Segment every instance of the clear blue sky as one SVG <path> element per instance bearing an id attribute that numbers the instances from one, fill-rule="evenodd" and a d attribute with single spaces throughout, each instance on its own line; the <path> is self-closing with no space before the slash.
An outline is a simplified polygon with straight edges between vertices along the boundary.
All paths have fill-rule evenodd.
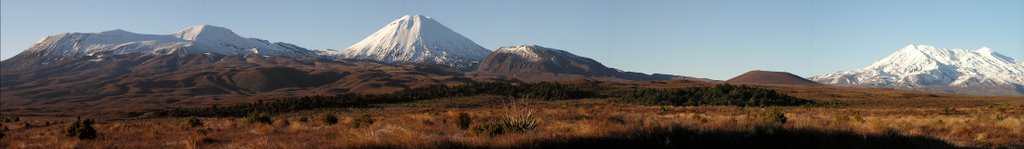
<path id="1" fill-rule="evenodd" d="M 727 79 L 753 69 L 788 71 L 805 77 L 820 74 L 863 67 L 908 44 L 927 44 L 945 48 L 975 49 L 986 46 L 1015 59 L 1024 58 L 1024 0 L 844 0 L 677 0 L 655 1 L 639 0 L 621 1 L 609 0 L 511 1 L 505 2 L 469 0 L 459 1 L 381 0 L 353 1 L 333 1 L 176 0 L 172 1 L 102 0 L 94 1 L 66 0 L 1 0 L 0 5 L 0 59 L 11 57 L 29 46 L 42 37 L 63 32 L 97 32 L 116 29 L 122 29 L 138 33 L 167 34 L 195 24 L 208 24 L 226 27 L 243 36 L 292 43 L 312 49 L 342 49 L 361 40 L 387 23 L 405 14 L 421 14 L 430 16 L 481 45 L 492 50 L 502 46 L 532 44 L 562 49 L 600 61 L 609 66 L 626 70 L 650 73 L 665 73 L 716 79 Z"/>

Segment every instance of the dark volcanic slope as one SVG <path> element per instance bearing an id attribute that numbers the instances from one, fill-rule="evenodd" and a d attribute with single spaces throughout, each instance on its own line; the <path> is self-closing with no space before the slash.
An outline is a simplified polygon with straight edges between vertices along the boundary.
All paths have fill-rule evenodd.
<path id="1" fill-rule="evenodd" d="M 799 76 L 787 72 L 783 72 L 765 71 L 756 70 L 754 71 L 750 71 L 736 77 L 730 79 L 726 81 L 726 83 L 735 84 L 774 84 L 797 85 L 817 85 L 818 83 L 809 80 Z"/>
<path id="2" fill-rule="evenodd" d="M 575 55 L 566 51 L 533 45 L 520 45 L 500 48 L 486 57 L 480 64 L 476 71 L 477 74 L 500 76 L 517 79 L 529 82 L 544 81 L 570 80 L 577 79 L 600 79 L 623 80 L 667 80 L 675 78 L 677 76 L 663 75 L 650 75 L 639 73 L 629 72 L 625 72 L 612 68 L 607 67 L 600 63 L 592 59 Z"/>
<path id="3" fill-rule="evenodd" d="M 167 107 L 227 102 L 242 102 L 274 96 L 329 95 L 349 92 L 364 93 L 380 93 L 435 84 L 461 84 L 479 80 L 465 76 L 461 71 L 433 65 L 392 65 L 362 60 L 335 60 L 305 57 L 221 55 L 211 54 L 133 55 L 120 55 L 105 57 L 64 57 L 57 61 L 38 61 L 42 59 L 52 59 L 45 56 L 23 53 L 2 62 L 0 73 L 1 108 L 5 111 L 24 109 L 59 110 L 79 108 L 108 109 L 113 107 L 130 108 Z"/>

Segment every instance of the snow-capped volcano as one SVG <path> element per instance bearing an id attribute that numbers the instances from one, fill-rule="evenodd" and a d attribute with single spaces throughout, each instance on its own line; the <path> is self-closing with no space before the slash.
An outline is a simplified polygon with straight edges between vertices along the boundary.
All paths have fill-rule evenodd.
<path id="1" fill-rule="evenodd" d="M 38 53 L 48 56 L 94 56 L 115 55 L 133 53 L 155 54 L 162 55 L 176 53 L 214 53 L 228 55 L 246 54 L 296 56 L 312 55 L 316 52 L 290 44 L 281 42 L 273 43 L 262 39 L 241 37 L 230 30 L 226 28 L 208 25 L 195 25 L 174 33 L 162 35 L 144 34 L 134 33 L 122 30 L 115 30 L 96 33 L 65 33 L 44 37 L 25 52 Z"/>
<path id="2" fill-rule="evenodd" d="M 960 49 L 943 49 L 926 45 L 908 45 L 885 58 L 861 69 L 850 71 L 845 71 L 811 77 L 811 79 L 820 83 L 848 86 L 863 86 L 936 91 L 959 93 L 993 95 L 1024 95 L 1024 61 L 1013 59 L 995 52 L 989 48 L 981 48 L 975 51 Z M 998 88 L 1003 91 L 997 92 L 992 88 Z"/>
<path id="3" fill-rule="evenodd" d="M 322 53 L 326 55 L 333 55 L 356 59 L 368 59 L 388 63 L 421 63 L 436 64 L 459 67 L 470 67 L 489 54 L 490 50 L 478 45 L 471 40 L 455 32 L 429 17 L 418 15 L 406 15 L 390 23 L 363 40 L 341 51 L 327 51 Z"/>

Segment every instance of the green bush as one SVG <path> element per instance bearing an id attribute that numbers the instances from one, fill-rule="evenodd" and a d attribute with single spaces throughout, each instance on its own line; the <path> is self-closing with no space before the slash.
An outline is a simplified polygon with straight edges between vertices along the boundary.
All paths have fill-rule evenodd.
<path id="1" fill-rule="evenodd" d="M 180 125 L 184 128 L 190 128 L 199 127 L 203 126 L 203 124 L 201 120 L 197 118 L 193 117 L 191 117 L 189 118 Z"/>
<path id="2" fill-rule="evenodd" d="M 352 118 L 352 122 L 350 124 L 351 127 L 356 128 L 367 127 L 371 125 L 374 121 L 370 115 L 366 114 L 358 116 Z"/>
<path id="3" fill-rule="evenodd" d="M 323 124 L 330 125 L 336 124 L 338 122 L 338 118 L 332 114 L 328 113 L 322 113 L 320 117 L 321 122 L 323 122 Z"/>
<path id="4" fill-rule="evenodd" d="M 472 120 L 470 115 L 466 113 L 460 112 L 456 114 L 455 114 L 454 118 L 455 118 L 457 126 L 460 129 L 465 130 L 469 128 Z"/>
<path id="5" fill-rule="evenodd" d="M 251 113 L 246 117 L 246 121 L 250 123 L 256 123 L 269 124 L 267 125 L 272 124 L 273 121 L 267 115 L 263 113 Z"/>
<path id="6" fill-rule="evenodd" d="M 97 137 L 97 133 L 95 129 L 92 127 L 93 121 L 94 120 L 88 119 L 83 119 L 79 117 L 78 119 L 67 128 L 65 132 L 67 136 L 72 137 L 76 137 L 80 139 L 94 139 Z"/>

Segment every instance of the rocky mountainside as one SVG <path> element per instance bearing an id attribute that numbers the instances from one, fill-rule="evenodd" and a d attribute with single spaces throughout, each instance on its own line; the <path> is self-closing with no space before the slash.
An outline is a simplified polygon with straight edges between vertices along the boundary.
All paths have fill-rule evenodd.
<path id="1" fill-rule="evenodd" d="M 4 61 L 2 65 L 3 69 L 11 69 L 29 67 L 35 67 L 39 65 L 52 65 L 60 63 L 66 60 L 71 60 L 90 56 L 95 61 L 103 60 L 104 57 L 113 57 L 130 54 L 139 55 L 211 54 L 230 55 L 294 56 L 315 56 L 317 52 L 291 44 L 279 42 L 273 43 L 263 39 L 242 37 L 226 28 L 208 25 L 195 25 L 174 33 L 162 35 L 144 34 L 134 33 L 122 30 L 115 30 L 96 33 L 63 33 L 42 38 L 26 50 Z"/>
<path id="2" fill-rule="evenodd" d="M 491 52 L 467 38 L 446 27 L 433 19 L 422 15 L 407 15 L 393 21 L 363 40 L 341 51 L 326 51 L 321 54 L 339 56 L 352 59 L 366 59 L 395 64 L 400 63 L 413 63 L 436 64 L 464 68 L 472 67 Z"/>
<path id="3" fill-rule="evenodd" d="M 525 81 L 550 81 L 580 79 L 607 79 L 630 80 L 659 80 L 682 79 L 682 77 L 667 75 L 650 75 L 632 72 L 627 72 L 612 68 L 607 67 L 600 63 L 592 59 L 576 55 L 562 50 L 533 45 L 521 45 L 517 46 L 509 46 L 500 48 L 486 57 L 480 64 L 475 72 L 484 75 L 491 75 L 517 79 Z"/>
<path id="4" fill-rule="evenodd" d="M 832 84 L 844 86 L 857 86 L 891 88 L 982 95 L 1015 95 L 1024 96 L 1024 62 L 1002 55 L 989 48 L 981 48 L 976 50 L 952 49 L 944 49 L 926 45 L 908 45 L 892 54 L 864 68 L 821 75 L 811 77 L 812 80 L 825 84 Z"/>

